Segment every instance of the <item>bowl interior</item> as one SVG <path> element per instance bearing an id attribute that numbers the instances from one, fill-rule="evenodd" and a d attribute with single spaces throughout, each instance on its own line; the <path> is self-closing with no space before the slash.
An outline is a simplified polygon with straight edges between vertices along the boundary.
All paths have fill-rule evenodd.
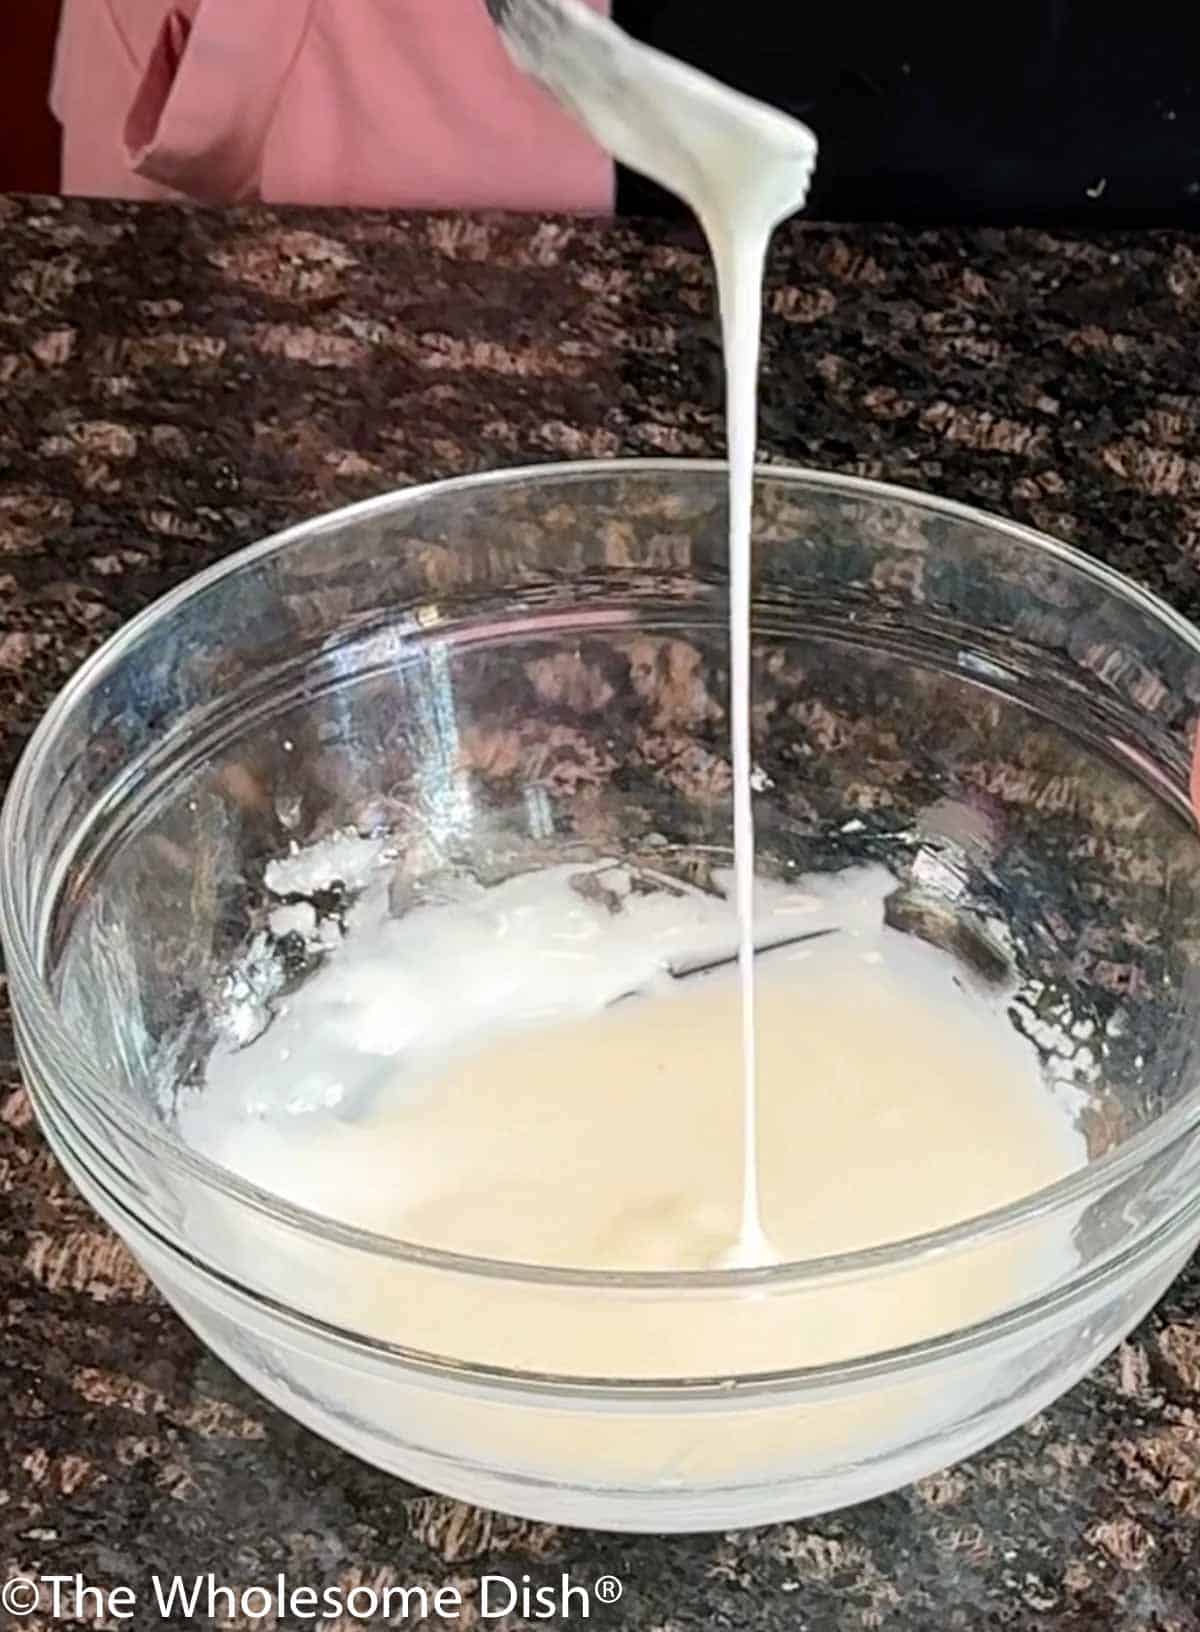
<path id="1" fill-rule="evenodd" d="M 278 1003 L 329 954 L 314 937 L 271 925 L 282 900 L 334 933 L 360 881 L 353 865 L 284 896 L 268 887 L 271 862 L 334 834 L 379 838 L 398 912 L 463 876 L 488 884 L 544 864 L 611 856 L 707 888 L 731 849 L 724 474 L 719 467 L 617 466 L 519 474 L 404 494 L 310 525 L 184 590 L 124 633 L 76 682 L 44 730 L 9 818 L 20 842 L 20 902 L 65 1042 L 135 1119 L 170 1129 L 181 1094 L 193 1092 L 214 1041 L 235 1025 L 262 1030 Z M 956 958 L 965 980 L 1004 990 L 1008 1022 L 1035 1043 L 1045 1075 L 1084 1130 L 1092 1159 L 1114 1151 L 1189 1092 L 1195 1081 L 1200 846 L 1186 802 L 1189 743 L 1200 664 L 1191 630 L 1132 588 L 1022 531 L 920 497 L 843 480 L 763 472 L 757 496 L 754 636 L 758 865 L 764 876 L 831 873 L 869 861 L 892 873 L 887 922 Z"/>

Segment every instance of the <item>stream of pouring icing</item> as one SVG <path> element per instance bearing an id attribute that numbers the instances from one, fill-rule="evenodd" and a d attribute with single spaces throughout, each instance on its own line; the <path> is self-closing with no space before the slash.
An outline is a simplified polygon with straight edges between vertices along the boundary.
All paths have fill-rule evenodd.
<path id="1" fill-rule="evenodd" d="M 804 206 L 816 160 L 817 142 L 807 127 L 632 39 L 578 0 L 519 0 L 504 16 L 505 39 L 518 62 L 566 104 L 615 159 L 669 189 L 691 207 L 706 233 L 716 269 L 725 358 L 729 475 L 730 691 L 735 867 L 741 989 L 743 1182 L 740 1236 L 727 1261 L 731 1265 L 761 1264 L 776 1258 L 762 1222 L 759 1179 L 754 914 L 755 844 L 752 783 L 751 634 L 752 519 L 763 286 L 767 249 L 777 226 Z"/>

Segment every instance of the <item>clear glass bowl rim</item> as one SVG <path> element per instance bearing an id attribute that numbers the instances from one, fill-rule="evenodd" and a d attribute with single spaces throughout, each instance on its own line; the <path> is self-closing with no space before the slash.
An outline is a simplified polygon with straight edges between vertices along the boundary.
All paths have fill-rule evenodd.
<path id="1" fill-rule="evenodd" d="M 694 1271 L 613 1271 L 577 1270 L 457 1254 L 350 1226 L 284 1201 L 197 1154 L 147 1118 L 123 1118 L 123 1131 L 154 1165 L 209 1189 L 305 1236 L 419 1267 L 542 1286 L 637 1291 L 799 1287 L 831 1278 L 849 1278 L 912 1265 L 928 1255 L 967 1247 L 1086 1201 L 1184 1140 L 1200 1123 L 1200 1085 L 1116 1148 L 1062 1179 L 1006 1205 L 930 1232 L 862 1250 L 753 1268 Z M 53 700 L 21 755 L 0 814 L 0 857 L 14 855 L 37 777 L 74 705 L 148 629 L 216 582 L 336 525 L 369 520 L 425 501 L 497 486 L 549 485 L 577 478 L 714 476 L 728 473 L 725 461 L 621 458 L 506 467 L 397 489 L 292 525 L 229 555 L 165 593 L 121 627 L 80 666 Z M 1200 631 L 1156 595 L 1083 553 L 1034 529 L 972 506 L 896 484 L 784 464 L 758 464 L 755 484 L 766 482 L 904 506 L 976 526 L 1061 561 L 1166 628 L 1200 657 Z M 105 1084 L 63 1026 L 39 955 L 37 924 L 44 900 L 20 901 L 12 867 L 0 865 L 0 940 L 5 950 L 13 1006 L 34 1036 L 48 1036 L 73 1070 L 68 1092 L 88 1097 L 97 1109 L 108 1109 Z M 1006 1325 L 1012 1310 L 994 1320 Z"/>

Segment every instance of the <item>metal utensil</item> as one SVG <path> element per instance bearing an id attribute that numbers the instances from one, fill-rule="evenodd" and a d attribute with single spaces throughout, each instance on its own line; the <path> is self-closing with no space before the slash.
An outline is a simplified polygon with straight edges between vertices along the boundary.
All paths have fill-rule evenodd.
<path id="1" fill-rule="evenodd" d="M 671 965 L 669 971 L 673 979 L 680 980 L 712 972 L 720 968 L 735 965 L 738 960 L 738 952 L 734 950 L 713 956 L 708 956 L 698 962 Z M 759 944 L 755 949 L 756 958 L 797 945 L 825 938 L 839 932 L 836 926 L 830 927 Z"/>

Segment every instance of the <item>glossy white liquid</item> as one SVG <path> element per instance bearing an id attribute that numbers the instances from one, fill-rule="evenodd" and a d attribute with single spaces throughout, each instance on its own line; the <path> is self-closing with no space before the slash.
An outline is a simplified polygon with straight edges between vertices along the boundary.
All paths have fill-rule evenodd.
<path id="1" fill-rule="evenodd" d="M 250 1046 L 221 1049 L 210 1061 L 206 1089 L 184 1112 L 188 1139 L 252 1182 L 327 1216 L 421 1246 L 535 1265 L 621 1271 L 723 1268 L 744 1232 L 738 1147 L 741 996 L 732 958 L 739 928 L 730 902 L 702 891 L 637 893 L 624 866 L 529 873 L 488 891 L 464 885 L 455 898 L 392 917 L 384 866 L 350 913 L 345 942 Z M 1082 1161 L 1082 1140 L 1043 1084 L 1034 1051 L 1011 1029 L 997 1001 L 965 989 L 952 959 L 884 925 L 884 896 L 896 886 L 886 871 L 866 869 L 789 886 L 758 884 L 754 906 L 765 951 L 758 960 L 762 1148 L 759 1203 L 773 1248 L 792 1261 L 849 1252 L 922 1234 L 1021 1197 Z M 933 1330 L 954 1315 L 941 1299 L 966 1287 L 927 1275 L 899 1317 L 904 1332 Z M 788 1352 L 812 1355 L 845 1333 L 779 1332 Z M 1011 1292 L 1012 1254 L 993 1260 L 995 1302 Z M 695 1343 L 702 1334 L 684 1318 L 679 1342 Z M 989 1295 L 986 1273 L 971 1296 Z"/>
<path id="2" fill-rule="evenodd" d="M 751 543 L 763 278 L 767 249 L 775 228 L 805 204 L 818 149 L 808 128 L 633 40 L 579 3 L 562 6 L 517 8 L 509 42 L 520 62 L 559 96 L 614 158 L 671 190 L 692 208 L 706 232 L 717 273 L 725 356 L 729 468 L 730 703 L 735 859 L 739 927 L 743 1193 L 740 1235 L 729 1253 L 729 1264 L 763 1264 L 779 1256 L 763 1227 L 758 1164 L 760 1142 L 753 901 L 755 871 L 751 715 Z"/>
<path id="3" fill-rule="evenodd" d="M 884 925 L 889 875 L 869 869 L 756 890 L 761 941 L 795 943 L 759 956 L 761 1203 L 767 1238 L 787 1260 L 827 1260 L 772 1284 L 714 1284 L 635 1291 L 545 1281 L 546 1272 L 722 1270 L 743 1233 L 739 1138 L 740 994 L 732 957 L 738 930 L 732 901 L 698 893 L 635 895 L 621 867 L 594 870 L 620 910 L 577 888 L 578 870 L 557 868 L 391 917 L 386 858 L 368 842 L 348 870 L 363 887 L 340 945 L 249 1046 L 222 1048 L 180 1119 L 187 1142 L 261 1189 L 378 1238 L 535 1268 L 468 1273 L 257 1218 L 198 1188 L 187 1196 L 184 1235 L 235 1279 L 329 1325 L 414 1352 L 515 1372 L 595 1379 L 732 1379 L 875 1356 L 986 1320 L 1055 1284 L 1074 1262 L 1070 1217 L 837 1272 L 828 1257 L 909 1239 L 1014 1201 L 1083 1164 L 1085 1143 L 995 998 L 971 991 L 953 959 Z M 855 1465 L 985 1405 L 1014 1385 L 1003 1361 L 886 1378 L 841 1394 L 765 1398 L 746 1410 L 736 1392 L 701 1409 L 533 1399 L 503 1402 L 393 1368 L 355 1368 L 287 1343 L 264 1361 L 251 1322 L 227 1336 L 226 1355 L 284 1405 L 359 1453 L 474 1500 L 533 1501 L 471 1482 L 478 1463 L 568 1483 L 687 1491 L 771 1479 L 779 1467 Z M 304 852 L 272 875 L 281 892 L 326 875 Z M 427 1464 L 407 1448 L 448 1450 L 456 1465 Z M 672 975 L 723 958 L 715 973 Z"/>

